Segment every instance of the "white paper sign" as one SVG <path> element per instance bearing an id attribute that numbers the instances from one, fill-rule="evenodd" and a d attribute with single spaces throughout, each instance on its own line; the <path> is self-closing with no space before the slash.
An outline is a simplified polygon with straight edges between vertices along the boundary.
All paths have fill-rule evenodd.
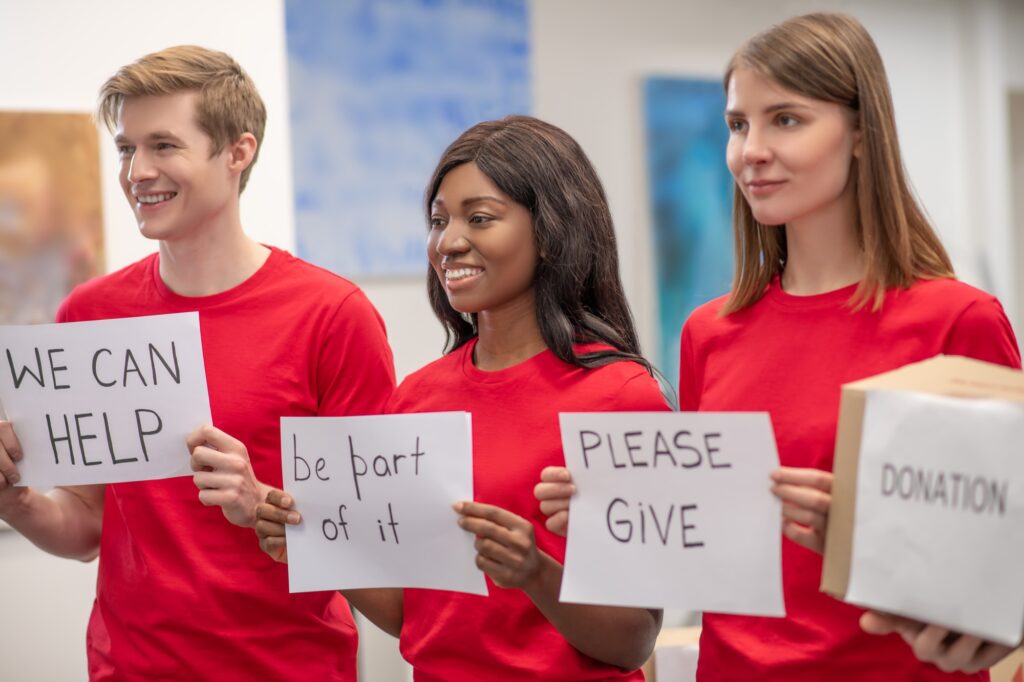
<path id="1" fill-rule="evenodd" d="M 771 493 L 770 472 L 779 465 L 774 436 L 767 413 L 604 413 L 560 415 L 563 449 L 578 492 L 570 501 L 569 531 L 561 601 L 641 607 L 659 607 L 772 616 L 784 616 L 781 574 L 781 504 Z"/>
<path id="2" fill-rule="evenodd" d="M 900 614 L 1010 645 L 1020 642 L 1024 622 L 1024 490 L 1024 406 L 1000 401 L 963 399 L 902 391 L 868 391 L 866 400 L 858 474 L 855 523 L 847 601 Z"/>
<path id="3" fill-rule="evenodd" d="M 49 486 L 150 480 L 191 474 L 186 435 L 211 419 L 197 312 L 88 322 L 0 327 L 0 398 L 22 446 L 24 458 L 18 465 L 22 485 Z"/>
<path id="4" fill-rule="evenodd" d="M 488 594 L 484 577 L 475 564 L 474 536 L 460 529 L 452 503 L 473 499 L 471 426 L 468 412 L 452 412 L 353 417 L 281 418 L 283 483 L 304 518 L 300 525 L 286 527 L 290 592 L 379 587 L 415 587 Z"/>

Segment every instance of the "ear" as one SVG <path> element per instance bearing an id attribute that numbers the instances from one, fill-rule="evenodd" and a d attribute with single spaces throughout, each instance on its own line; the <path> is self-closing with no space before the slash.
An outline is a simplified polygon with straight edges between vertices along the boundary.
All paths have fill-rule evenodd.
<path id="1" fill-rule="evenodd" d="M 228 163 L 229 170 L 233 173 L 240 174 L 251 165 L 255 157 L 258 146 L 257 140 L 253 134 L 246 132 L 241 135 L 237 141 L 229 145 L 227 150 L 229 154 Z"/>
<path id="2" fill-rule="evenodd" d="M 859 127 L 853 131 L 853 139 L 852 156 L 859 160 L 861 156 L 863 144 L 863 135 L 861 129 Z"/>

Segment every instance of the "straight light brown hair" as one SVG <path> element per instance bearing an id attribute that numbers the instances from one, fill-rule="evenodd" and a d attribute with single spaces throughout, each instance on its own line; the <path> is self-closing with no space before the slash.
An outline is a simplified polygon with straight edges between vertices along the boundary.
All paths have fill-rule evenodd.
<path id="1" fill-rule="evenodd" d="M 898 144 L 891 94 L 885 70 L 877 46 L 859 20 L 842 13 L 815 13 L 789 19 L 758 34 L 742 45 L 729 62 L 723 81 L 726 89 L 736 68 L 750 69 L 775 81 L 783 87 L 807 97 L 840 104 L 852 112 L 855 127 L 861 132 L 861 154 L 853 160 L 849 180 L 854 183 L 857 235 L 865 260 L 865 273 L 850 302 L 854 310 L 869 306 L 880 311 L 887 288 L 907 288 L 917 280 L 954 276 L 952 264 L 939 239 L 909 187 Z M 783 270 L 788 253 L 784 228 L 759 224 L 738 185 L 734 186 L 733 218 L 735 247 L 735 271 L 732 290 L 721 314 L 726 315 L 744 308 L 759 300 L 768 284 Z"/>
<path id="2" fill-rule="evenodd" d="M 633 360 L 653 373 L 650 363 L 642 357 L 632 315 L 624 295 L 619 272 L 616 239 L 605 193 L 593 166 L 578 143 L 562 129 L 530 116 L 509 116 L 500 120 L 482 122 L 468 129 L 444 151 L 425 192 L 425 213 L 429 224 L 433 202 L 446 175 L 458 166 L 472 162 L 507 196 L 530 211 L 539 260 L 534 276 L 537 321 L 546 345 L 560 360 L 573 365 L 592 368 L 620 360 Z M 452 307 L 435 273 L 428 266 L 427 279 L 430 302 L 447 335 L 446 351 L 457 349 L 476 335 L 475 315 L 465 317 Z M 577 343 L 603 343 L 612 349 L 579 354 L 573 346 Z"/>
<path id="3" fill-rule="evenodd" d="M 225 53 L 193 45 L 180 45 L 149 54 L 122 68 L 102 85 L 100 90 L 97 117 L 111 132 L 116 128 L 123 103 L 127 98 L 196 92 L 196 123 L 212 140 L 211 156 L 216 156 L 228 145 L 237 141 L 243 133 L 250 133 L 256 138 L 257 146 L 252 162 L 240 175 L 239 192 L 243 190 L 258 156 L 265 128 L 266 108 L 251 78 L 234 59 Z"/>

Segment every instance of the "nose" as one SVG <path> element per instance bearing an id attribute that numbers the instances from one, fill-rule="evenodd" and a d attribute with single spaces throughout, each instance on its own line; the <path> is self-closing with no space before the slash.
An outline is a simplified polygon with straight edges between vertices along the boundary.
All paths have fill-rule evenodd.
<path id="1" fill-rule="evenodd" d="M 138 184 L 147 180 L 153 179 L 156 175 L 155 167 L 144 152 L 144 150 L 136 149 L 128 161 L 127 174 L 127 180 L 133 184 Z"/>
<path id="2" fill-rule="evenodd" d="M 454 220 L 450 220 L 437 236 L 435 246 L 436 253 L 442 256 L 451 256 L 466 252 L 470 247 L 465 235 L 465 226 L 458 221 Z"/>
<path id="3" fill-rule="evenodd" d="M 746 135 L 743 144 L 742 157 L 745 164 L 750 165 L 761 165 L 767 163 L 771 158 L 771 151 L 762 132 L 756 126 L 751 126 Z"/>

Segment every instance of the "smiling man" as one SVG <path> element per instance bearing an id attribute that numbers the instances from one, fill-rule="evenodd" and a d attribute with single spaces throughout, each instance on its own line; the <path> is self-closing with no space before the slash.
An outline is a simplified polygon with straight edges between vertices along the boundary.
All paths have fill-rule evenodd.
<path id="1" fill-rule="evenodd" d="M 239 200 L 259 151 L 267 114 L 250 76 L 227 54 L 193 46 L 179 46 L 146 56 L 120 70 L 100 90 L 99 118 L 114 132 L 120 159 L 119 181 L 143 235 L 158 242 L 159 252 L 123 269 L 78 287 L 61 306 L 57 321 L 80 321 L 198 310 L 212 414 L 216 427 L 201 424 L 189 439 L 194 478 L 61 488 L 44 495 L 17 484 L 16 462 L 24 456 L 10 423 L 0 421 L 0 517 L 45 551 L 85 561 L 100 556 L 97 592 L 87 638 L 90 680 L 280 680 L 356 680 L 356 634 L 347 603 L 336 593 L 288 594 L 286 569 L 261 553 L 252 531 L 256 507 L 271 487 L 281 487 L 279 417 L 379 413 L 395 387 L 392 357 L 379 315 L 356 285 L 246 236 L 241 226 Z"/>

